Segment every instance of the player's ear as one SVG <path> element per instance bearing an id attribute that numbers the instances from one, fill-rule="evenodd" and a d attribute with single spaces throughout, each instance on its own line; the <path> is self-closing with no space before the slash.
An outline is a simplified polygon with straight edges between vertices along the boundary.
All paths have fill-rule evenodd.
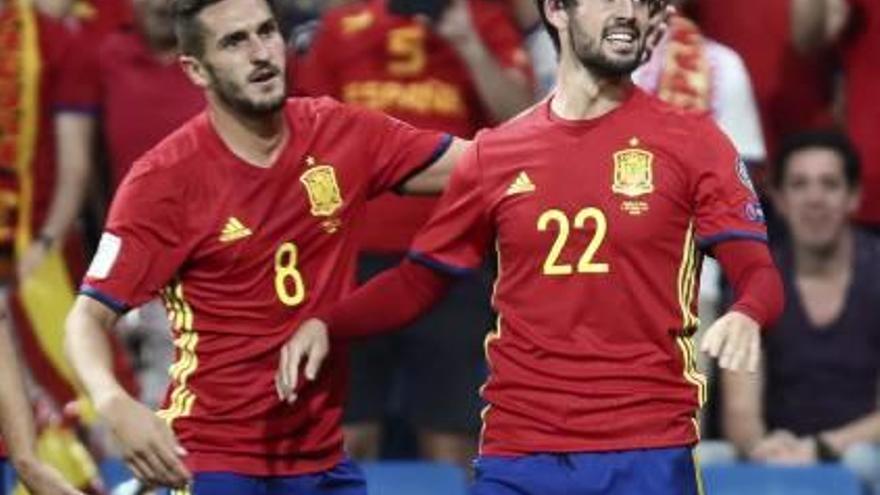
<path id="1" fill-rule="evenodd" d="M 210 80 L 206 69 L 203 63 L 193 56 L 187 55 L 181 55 L 179 58 L 179 62 L 184 72 L 193 84 L 201 88 L 207 88 L 210 84 Z"/>
<path id="2" fill-rule="evenodd" d="M 566 7 L 567 1 L 565 0 L 544 0 L 543 3 L 544 12 L 548 20 L 555 28 L 559 33 L 567 31 L 569 19 L 568 11 Z"/>

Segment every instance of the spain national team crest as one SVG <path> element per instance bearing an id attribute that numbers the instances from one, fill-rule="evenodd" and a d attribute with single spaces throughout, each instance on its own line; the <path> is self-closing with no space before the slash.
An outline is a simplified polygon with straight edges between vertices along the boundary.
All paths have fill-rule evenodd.
<path id="1" fill-rule="evenodd" d="M 330 217 L 343 205 L 343 200 L 334 169 L 331 165 L 320 164 L 312 157 L 308 157 L 306 161 L 309 168 L 301 175 L 300 180 L 306 189 L 311 208 L 311 214 L 318 217 Z"/>
<path id="2" fill-rule="evenodd" d="M 613 192 L 632 198 L 648 194 L 654 191 L 652 166 L 654 158 L 652 153 L 638 148 L 631 148 L 614 153 L 614 180 L 612 188 Z"/>

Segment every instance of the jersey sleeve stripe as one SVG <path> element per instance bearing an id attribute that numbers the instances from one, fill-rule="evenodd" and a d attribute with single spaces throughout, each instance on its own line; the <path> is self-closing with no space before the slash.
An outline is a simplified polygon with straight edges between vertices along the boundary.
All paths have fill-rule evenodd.
<path id="1" fill-rule="evenodd" d="M 79 294 L 89 297 L 103 304 L 118 314 L 124 313 L 129 309 L 128 305 L 112 297 L 101 292 L 97 289 L 87 284 L 84 284 L 80 287 Z"/>
<path id="2" fill-rule="evenodd" d="M 439 158 L 445 154 L 452 144 L 454 137 L 450 134 L 445 134 L 441 137 L 440 141 L 431 154 L 423 163 L 407 174 L 391 189 L 398 194 L 402 194 L 404 186 L 408 181 L 422 172 L 434 164 Z"/>
<path id="3" fill-rule="evenodd" d="M 461 267 L 442 262 L 432 258 L 420 252 L 414 251 L 410 251 L 407 256 L 413 261 L 428 267 L 429 268 L 443 273 L 447 275 L 451 275 L 457 277 L 467 276 L 473 274 L 475 270 L 471 268 Z"/>
<path id="4" fill-rule="evenodd" d="M 753 240 L 766 243 L 768 240 L 766 234 L 748 231 L 730 230 L 715 235 L 699 239 L 699 245 L 701 250 L 705 250 L 721 242 L 733 240 Z"/>

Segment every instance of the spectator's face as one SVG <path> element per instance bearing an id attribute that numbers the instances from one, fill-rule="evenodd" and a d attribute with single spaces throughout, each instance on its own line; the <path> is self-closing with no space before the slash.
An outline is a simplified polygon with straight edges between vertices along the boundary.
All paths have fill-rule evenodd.
<path id="1" fill-rule="evenodd" d="M 206 8 L 198 17 L 204 29 L 204 54 L 197 63 L 201 65 L 205 74 L 205 85 L 219 99 L 236 111 L 255 116 L 276 112 L 282 107 L 286 96 L 285 65 L 285 43 L 279 31 L 277 23 L 265 0 L 225 0 Z"/>
<path id="2" fill-rule="evenodd" d="M 858 191 L 851 188 L 846 179 L 843 159 L 834 151 L 822 148 L 808 148 L 791 155 L 777 197 L 777 205 L 787 221 L 795 244 L 811 249 L 826 249 L 834 245 L 847 225 L 850 216 L 858 207 Z"/>
<path id="3" fill-rule="evenodd" d="M 138 26 L 143 34 L 150 42 L 154 46 L 163 48 L 168 47 L 173 48 L 176 44 L 174 29 L 174 22 L 172 4 L 172 0 L 133 0 L 133 4 L 136 14 L 136 18 Z"/>
<path id="4" fill-rule="evenodd" d="M 639 66 L 645 49 L 645 37 L 649 24 L 650 11 L 648 0 L 578 0 L 572 6 L 562 9 L 557 13 L 564 13 L 561 25 L 557 24 L 560 34 L 561 43 L 568 46 L 562 50 L 569 50 L 579 60 L 582 65 L 593 73 L 602 77 L 618 77 L 627 76 Z"/>

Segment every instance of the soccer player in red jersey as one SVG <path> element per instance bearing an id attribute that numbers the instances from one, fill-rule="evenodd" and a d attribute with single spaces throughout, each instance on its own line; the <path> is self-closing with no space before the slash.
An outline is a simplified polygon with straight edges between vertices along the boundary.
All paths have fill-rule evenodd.
<path id="1" fill-rule="evenodd" d="M 289 99 L 285 95 L 285 45 L 266 0 L 182 0 L 176 3 L 176 26 L 184 68 L 192 81 L 205 90 L 208 108 L 139 159 L 123 181 L 113 202 L 105 232 L 67 323 L 67 354 L 83 385 L 122 446 L 124 457 L 138 478 L 151 485 L 165 485 L 196 494 L 265 494 L 364 495 L 365 485 L 359 470 L 344 457 L 340 424 L 347 377 L 345 345 L 337 346 L 328 357 L 333 371 L 299 387 L 295 405 L 278 399 L 274 379 L 278 353 L 304 316 L 326 302 L 337 300 L 353 287 L 357 228 L 366 199 L 399 186 L 405 192 L 437 192 L 463 146 L 446 134 L 418 130 L 379 114 L 344 106 L 329 99 Z M 170 370 L 172 385 L 158 416 L 127 394 L 114 378 L 105 333 L 126 309 L 136 306 L 158 294 L 164 296 L 174 331 L 177 360 Z"/>
<path id="2" fill-rule="evenodd" d="M 500 260 L 493 303 L 500 319 L 486 344 L 491 375 L 482 392 L 487 403 L 475 488 L 476 495 L 592 493 L 617 494 L 697 494 L 701 486 L 692 448 L 699 438 L 696 414 L 706 395 L 706 383 L 695 367 L 696 298 L 702 253 L 718 258 L 738 297 L 731 310 L 708 329 L 701 346 L 729 370 L 757 369 L 760 328 L 773 320 L 781 310 L 782 286 L 768 251 L 760 208 L 744 166 L 730 142 L 709 117 L 686 114 L 633 87 L 629 76 L 642 58 L 651 10 L 663 6 L 651 0 L 540 0 L 541 13 L 561 53 L 557 91 L 546 100 L 500 128 L 481 133 L 456 167 L 447 191 L 425 228 L 418 234 L 408 260 L 351 295 L 349 299 L 309 320 L 286 346 L 278 381 L 294 384 L 300 357 L 322 351 L 327 327 L 332 335 L 363 335 L 395 327 L 430 306 L 456 276 L 476 268 L 486 248 L 494 243 Z"/>

